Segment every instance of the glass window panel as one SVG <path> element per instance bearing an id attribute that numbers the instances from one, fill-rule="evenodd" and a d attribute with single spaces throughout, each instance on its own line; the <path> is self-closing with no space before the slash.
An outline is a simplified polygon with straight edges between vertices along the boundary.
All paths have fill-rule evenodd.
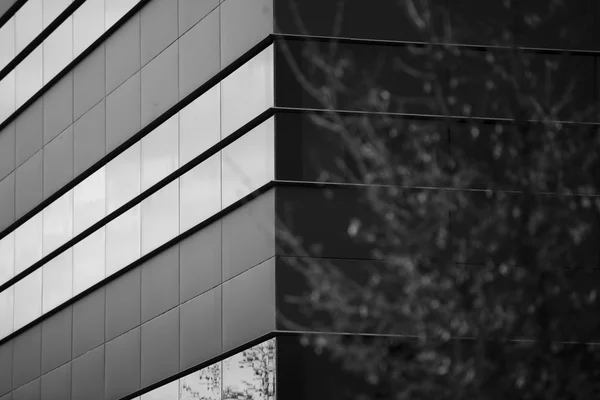
<path id="1" fill-rule="evenodd" d="M 42 269 L 38 269 L 15 284 L 14 305 L 14 330 L 17 330 L 41 316 L 42 304 Z"/>
<path id="2" fill-rule="evenodd" d="M 16 108 L 15 75 L 15 69 L 6 76 L 0 81 L 0 122 L 3 121 L 14 112 Z"/>
<path id="3" fill-rule="evenodd" d="M 70 299 L 72 295 L 73 263 L 73 258 L 72 249 L 69 249 L 51 260 L 42 267 L 43 281 L 43 287 L 42 291 L 43 297 L 43 313 L 47 313 L 59 305 Z"/>
<path id="4" fill-rule="evenodd" d="M 180 194 L 181 192 L 180 231 L 183 232 L 199 223 L 221 210 L 221 175 L 220 160 L 221 156 L 218 152 L 217 154 L 204 161 L 181 177 L 180 176 L 181 185 Z"/>
<path id="5" fill-rule="evenodd" d="M 106 29 L 110 28 L 114 24 L 130 10 L 134 7 L 133 6 L 140 0 L 106 0 Z"/>
<path id="6" fill-rule="evenodd" d="M 0 29 L 0 69 L 4 68 L 15 56 L 15 19 L 14 17 L 7 21 Z"/>
<path id="7" fill-rule="evenodd" d="M 74 12 L 74 58 L 80 54 L 105 32 L 105 0 L 87 0 Z"/>
<path id="8" fill-rule="evenodd" d="M 192 102 L 186 107 L 180 111 L 180 165 L 183 165 L 202 153 L 215 144 L 219 142 L 220 136 L 220 85 L 218 84 Z"/>
<path id="9" fill-rule="evenodd" d="M 272 117 L 222 150 L 222 204 L 224 208 L 257 189 L 274 178 L 274 118 Z"/>
<path id="10" fill-rule="evenodd" d="M 43 0 L 43 24 L 44 28 L 48 26 L 53 21 L 72 3 L 72 0 Z"/>
<path id="11" fill-rule="evenodd" d="M 178 116 L 174 115 L 141 140 L 142 154 L 142 192 L 150 187 L 177 169 L 178 165 Z"/>
<path id="12" fill-rule="evenodd" d="M 136 196 L 140 193 L 140 180 L 141 170 L 140 143 L 138 142 L 110 162 L 106 166 L 107 215 L 115 210 Z"/>
<path id="13" fill-rule="evenodd" d="M 221 364 L 220 362 L 186 376 L 180 379 L 180 400 L 196 400 L 200 399 L 207 400 L 221 400 Z"/>
<path id="14" fill-rule="evenodd" d="M 73 252 L 73 289 L 74 295 L 77 295 L 105 278 L 105 264 L 106 256 L 105 227 L 102 227 L 75 245 Z"/>
<path id="15" fill-rule="evenodd" d="M 140 257 L 140 240 L 141 236 L 140 225 L 140 205 L 137 205 L 109 223 L 106 228 L 106 275 L 107 277 L 126 266 Z"/>
<path id="16" fill-rule="evenodd" d="M 179 231 L 179 180 L 177 179 L 155 193 L 142 202 L 142 254 L 145 254 L 163 244 L 178 235 Z"/>
<path id="17" fill-rule="evenodd" d="M 38 213 L 15 230 L 15 274 L 18 274 L 42 258 L 42 236 L 43 238 L 42 226 L 43 220 L 42 213 Z"/>
<path id="18" fill-rule="evenodd" d="M 42 16 L 43 12 L 42 8 L 42 0 L 28 0 L 19 10 L 15 15 L 16 19 L 16 52 L 17 54 L 25 48 L 42 30 Z"/>
<path id="19" fill-rule="evenodd" d="M 43 255 L 45 256 L 65 243 L 73 237 L 73 191 L 71 190 L 53 202 L 43 210 Z"/>
<path id="20" fill-rule="evenodd" d="M 15 261 L 14 252 L 15 251 L 14 246 L 15 246 L 14 239 L 14 232 L 12 232 L 0 240 L 0 285 L 6 282 L 14 276 L 14 265 Z"/>
<path id="21" fill-rule="evenodd" d="M 91 175 L 74 188 L 74 236 L 80 233 L 102 219 L 105 215 L 106 204 L 105 175 L 105 168 L 103 167 Z"/>
<path id="22" fill-rule="evenodd" d="M 53 78 L 73 60 L 73 29 L 72 25 L 73 21 L 72 17 L 69 17 L 49 36 L 45 40 L 43 44 L 44 48 L 44 85 Z"/>
<path id="23" fill-rule="evenodd" d="M 273 46 L 271 45 L 223 80 L 222 85 L 222 112 L 221 116 L 222 132 L 223 139 L 264 111 L 273 106 L 274 100 Z"/>
<path id="24" fill-rule="evenodd" d="M 13 318 L 14 296 L 14 286 L 12 286 L 0 293 L 0 338 L 6 337 L 8 335 L 13 332 Z"/>
<path id="25" fill-rule="evenodd" d="M 240 398 L 258 400 L 270 400 L 274 398 L 275 392 L 275 341 L 272 339 L 237 354 L 223 361 L 223 400 L 235 400 Z"/>
<path id="26" fill-rule="evenodd" d="M 178 379 L 165 385 L 143 395 L 141 397 L 142 400 L 179 400 L 179 388 Z"/>
<path id="27" fill-rule="evenodd" d="M 23 60 L 16 69 L 16 107 L 18 108 L 36 93 L 42 86 L 42 79 L 43 47 L 39 46 Z"/>

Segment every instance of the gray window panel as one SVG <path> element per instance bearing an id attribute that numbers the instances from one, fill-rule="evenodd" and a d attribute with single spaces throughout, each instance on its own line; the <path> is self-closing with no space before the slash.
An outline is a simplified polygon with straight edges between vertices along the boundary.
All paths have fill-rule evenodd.
<path id="1" fill-rule="evenodd" d="M 13 172 L 2 180 L 0 182 L 0 229 L 4 229 L 15 221 L 15 173 Z"/>
<path id="2" fill-rule="evenodd" d="M 76 186 L 73 190 L 74 215 L 73 220 L 73 229 L 74 235 L 78 234 L 90 227 L 95 223 L 101 220 L 106 215 L 106 180 L 105 167 L 102 167 Z"/>
<path id="3" fill-rule="evenodd" d="M 179 145 L 178 141 L 179 133 L 179 125 L 178 114 L 174 115 L 142 139 L 141 143 L 142 161 L 141 190 L 144 191 L 164 178 L 177 169 L 179 161 Z"/>
<path id="4" fill-rule="evenodd" d="M 104 43 L 98 47 L 80 63 L 77 66 L 74 71 L 74 118 L 77 119 L 105 97 L 105 50 Z M 86 1 L 82 7 L 89 3 Z"/>
<path id="5" fill-rule="evenodd" d="M 16 69 L 16 108 L 20 107 L 42 87 L 43 81 L 43 46 L 39 46 L 23 60 Z"/>
<path id="6" fill-rule="evenodd" d="M 43 255 L 45 256 L 65 243 L 73 237 L 73 192 L 69 191 L 45 208 L 42 213 L 43 217 Z"/>
<path id="7" fill-rule="evenodd" d="M 211 13 L 203 20 L 192 28 L 179 39 L 180 52 L 179 59 L 179 93 L 180 99 L 186 96 L 217 73 L 220 69 L 219 46 L 219 10 L 217 9 Z M 203 1 L 187 0 L 187 3 L 195 3 L 201 8 L 215 0 Z"/>
<path id="8" fill-rule="evenodd" d="M 73 399 L 100 400 L 105 400 L 105 353 L 103 345 L 72 361 L 72 383 L 71 394 Z"/>
<path id="9" fill-rule="evenodd" d="M 179 180 L 177 179 L 161 189 L 143 201 L 141 205 L 142 209 L 142 255 L 146 254 L 171 239 L 177 236 L 179 232 Z"/>
<path id="10" fill-rule="evenodd" d="M 13 400 L 39 400 L 41 394 L 40 389 L 41 391 L 40 379 L 38 378 L 17 389 L 13 393 Z"/>
<path id="11" fill-rule="evenodd" d="M 140 69 L 140 54 L 141 50 L 140 33 L 140 14 L 137 13 L 114 33 L 106 42 L 106 94 L 110 93 L 131 76 Z M 121 4 L 124 0 L 106 0 L 110 3 Z"/>
<path id="12" fill-rule="evenodd" d="M 137 205 L 109 223 L 106 227 L 106 275 L 107 277 L 126 266 L 140 257 L 141 243 L 141 227 L 140 214 L 141 207 Z"/>
<path id="13" fill-rule="evenodd" d="M 43 27 L 45 28 L 57 18 L 70 4 L 74 0 L 43 0 Z"/>
<path id="14" fill-rule="evenodd" d="M 44 151 L 44 198 L 48 197 L 65 185 L 73 178 L 73 126 L 70 126 L 59 135 L 52 141 L 45 146 Z"/>
<path id="15" fill-rule="evenodd" d="M 14 276 L 15 257 L 14 256 L 14 232 L 12 232 L 0 240 L 0 284 L 3 284 Z M 2 321 L 1 317 L 0 321 Z"/>
<path id="16" fill-rule="evenodd" d="M 140 351 L 140 328 L 136 328 L 107 343 L 106 348 L 106 399 L 118 399 L 139 389 L 140 387 L 140 366 L 141 362 Z"/>
<path id="17" fill-rule="evenodd" d="M 222 390 L 222 362 L 218 362 L 214 364 L 179 379 L 180 400 L 194 400 L 198 399 L 213 400 L 221 400 Z"/>
<path id="18" fill-rule="evenodd" d="M 138 0 L 106 0 L 106 27 L 107 29 L 113 25 L 119 20 L 130 10 L 134 7 Z"/>
<path id="19" fill-rule="evenodd" d="M 41 312 L 47 313 L 72 297 L 73 277 L 73 253 L 71 248 L 70 248 L 45 264 L 42 269 L 43 278 L 42 299 L 43 307 Z"/>
<path id="20" fill-rule="evenodd" d="M 19 281 L 15 284 L 14 313 L 14 329 L 16 330 L 31 322 L 35 319 L 41 316 L 42 306 L 42 269 L 35 270 L 36 271 Z"/>
<path id="21" fill-rule="evenodd" d="M 65 130 L 73 121 L 73 74 L 70 72 L 45 93 L 43 102 L 44 104 L 44 142 L 45 144 L 54 139 L 57 135 Z"/>
<path id="22" fill-rule="evenodd" d="M 15 217 L 19 218 L 39 204 L 43 198 L 43 150 L 40 150 L 19 167 L 16 169 L 16 204 Z"/>
<path id="23" fill-rule="evenodd" d="M 15 122 L 16 130 L 16 165 L 19 166 L 37 152 L 43 147 L 43 102 L 41 98 L 33 104 L 18 117 Z"/>
<path id="24" fill-rule="evenodd" d="M 42 327 L 42 350 L 41 373 L 44 374 L 70 361 L 72 357 L 72 308 L 68 307 L 43 322 Z"/>
<path id="25" fill-rule="evenodd" d="M 0 339 L 5 337 L 13 332 L 13 321 L 14 299 L 14 287 L 9 287 L 0 293 Z"/>
<path id="26" fill-rule="evenodd" d="M 12 123 L 0 132 L 0 181 L 16 168 L 15 162 L 15 147 L 16 143 L 15 132 L 15 123 Z M 0 107 L 2 107 L 1 103 Z"/>
<path id="27" fill-rule="evenodd" d="M 71 400 L 71 362 L 64 365 L 47 374 L 42 376 L 41 381 L 41 400 Z"/>
<path id="28" fill-rule="evenodd" d="M 275 266 L 274 257 L 228 281 L 223 284 L 223 351 L 227 351 L 269 332 L 275 329 Z"/>
<path id="29" fill-rule="evenodd" d="M 141 171 L 141 149 L 140 142 L 137 142 L 106 165 L 106 196 L 107 214 L 112 212 L 132 199 L 140 193 Z"/>
<path id="30" fill-rule="evenodd" d="M 181 185 L 180 192 L 181 200 L 180 221 L 181 233 L 203 221 L 221 210 L 221 182 L 220 153 L 217 153 L 188 172 L 180 178 Z"/>
<path id="31" fill-rule="evenodd" d="M 221 66 L 225 67 L 259 42 L 273 32 L 273 0 L 258 0 L 254 1 L 238 0 L 223 2 L 221 8 Z"/>
<path id="32" fill-rule="evenodd" d="M 44 85 L 49 82 L 63 69 L 73 60 L 73 17 L 70 16 L 51 34 L 43 41 L 44 61 Z"/>
<path id="33" fill-rule="evenodd" d="M 180 166 L 184 165 L 220 141 L 220 85 L 218 84 L 199 97 L 179 112 L 180 132 Z"/>
<path id="34" fill-rule="evenodd" d="M 6 76 L 0 81 L 0 121 L 4 121 L 8 117 L 15 111 L 16 107 L 16 73 L 14 69 Z"/>
<path id="35" fill-rule="evenodd" d="M 10 18 L 0 29 L 0 49 L 3 51 L 0 51 L 0 69 L 4 68 L 15 56 L 15 18 Z"/>
<path id="36" fill-rule="evenodd" d="M 15 15 L 16 21 L 16 51 L 17 55 L 21 51 L 42 31 L 43 23 L 42 19 L 43 9 L 42 0 L 28 0 L 19 10 Z"/>
<path id="37" fill-rule="evenodd" d="M 222 353 L 222 318 L 221 287 L 216 288 L 197 297 L 181 305 L 180 310 L 181 337 L 180 350 L 180 370 L 184 370 L 207 360 Z"/>
<path id="38" fill-rule="evenodd" d="M 140 325 L 141 315 L 140 292 L 141 294 L 141 273 L 139 268 L 135 268 L 119 278 L 111 282 L 106 288 L 106 332 L 105 337 L 107 341 L 111 340 L 116 337 L 133 328 Z"/>
<path id="39" fill-rule="evenodd" d="M 149 260 L 142 267 L 142 301 L 141 310 L 143 323 L 163 313 L 179 304 L 179 245 L 175 245 Z"/>
<path id="40" fill-rule="evenodd" d="M 43 213 L 38 213 L 15 230 L 15 274 L 18 274 L 30 266 L 35 262 L 42 258 L 43 250 Z"/>
<path id="41" fill-rule="evenodd" d="M 179 34 L 181 35 L 206 16 L 208 13 L 219 5 L 219 0 L 206 0 L 202 1 L 194 0 L 179 0 Z"/>
<path id="42" fill-rule="evenodd" d="M 75 58 L 87 48 L 104 33 L 105 27 L 105 0 L 87 0 L 74 13 L 74 53 Z"/>
<path id="43" fill-rule="evenodd" d="M 221 84 L 222 108 L 221 122 L 222 130 L 222 138 L 226 137 L 274 104 L 274 72 L 273 45 L 271 45 L 223 80 Z"/>
<path id="44" fill-rule="evenodd" d="M 41 366 L 41 325 L 36 325 L 21 334 L 14 339 L 13 370 L 13 389 L 18 387 L 40 376 Z"/>
<path id="45" fill-rule="evenodd" d="M 13 349 L 14 341 L 9 341 L 0 346 L 0 376 L 4 377 L 0 381 L 0 396 L 1 396 L 11 391 L 12 387 L 13 363 Z"/>
<path id="46" fill-rule="evenodd" d="M 167 384 L 149 392 L 141 396 L 141 400 L 179 400 L 179 388 L 178 381 L 174 381 Z"/>
<path id="47" fill-rule="evenodd" d="M 171 0 L 154 0 L 145 6 L 141 11 L 141 47 L 142 65 L 144 65 L 157 55 L 175 40 L 178 36 L 178 2 Z"/>
<path id="48" fill-rule="evenodd" d="M 76 176 L 80 174 L 105 156 L 106 152 L 106 114 L 105 101 L 103 100 L 77 120 L 74 125 L 74 173 Z"/>
<path id="49" fill-rule="evenodd" d="M 114 149 L 132 136 L 140 130 L 140 106 L 141 98 L 140 73 L 138 72 L 129 79 L 107 97 L 106 102 L 107 121 L 106 122 L 107 135 L 106 140 L 106 151 L 108 152 Z"/>
<path id="50" fill-rule="evenodd" d="M 179 309 L 177 308 L 164 314 L 141 326 L 141 385 L 144 387 L 151 384 L 166 378 L 179 372 L 179 348 L 180 344 L 179 319 Z"/>
<path id="51" fill-rule="evenodd" d="M 176 42 L 165 50 L 143 67 L 141 72 L 142 80 L 142 97 L 141 120 L 142 126 L 146 125 L 162 114 L 178 101 L 178 43 Z"/>
<path id="52" fill-rule="evenodd" d="M 73 294 L 77 295 L 105 278 L 105 262 L 106 258 L 105 253 L 105 227 L 102 227 L 75 245 L 73 249 Z"/>
<path id="53" fill-rule="evenodd" d="M 105 288 L 100 288 L 79 300 L 73 306 L 73 357 L 75 358 L 96 347 L 104 343 L 105 323 Z"/>

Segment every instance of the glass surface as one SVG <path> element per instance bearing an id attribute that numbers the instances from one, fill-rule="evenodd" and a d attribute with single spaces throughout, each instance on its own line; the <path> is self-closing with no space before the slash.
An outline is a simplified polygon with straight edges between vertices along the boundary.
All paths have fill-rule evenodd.
<path id="1" fill-rule="evenodd" d="M 222 150 L 222 208 L 226 207 L 262 186 L 274 178 L 274 118 L 272 117 L 267 120 Z"/>
<path id="2" fill-rule="evenodd" d="M 141 397 L 142 400 L 179 400 L 179 390 L 178 379 L 165 385 L 143 395 Z"/>
<path id="3" fill-rule="evenodd" d="M 12 232 L 0 240 L 0 285 L 6 282 L 14 276 L 15 259 L 14 254 L 15 251 L 14 246 L 14 232 Z"/>
<path id="4" fill-rule="evenodd" d="M 42 81 L 43 46 L 39 46 L 23 60 L 16 69 L 16 108 L 20 107 L 23 104 L 37 92 L 42 86 Z"/>
<path id="5" fill-rule="evenodd" d="M 142 185 L 141 190 L 143 191 L 150 187 L 177 169 L 179 148 L 178 143 L 178 115 L 176 114 L 147 135 L 141 140 L 142 156 Z"/>
<path id="6" fill-rule="evenodd" d="M 73 237 L 73 191 L 71 190 L 53 202 L 43 210 L 43 255 L 45 256 L 65 243 Z"/>
<path id="7" fill-rule="evenodd" d="M 106 0 L 106 29 L 110 28 L 114 24 L 130 10 L 134 7 L 133 6 L 140 0 Z"/>
<path id="8" fill-rule="evenodd" d="M 13 318 L 14 296 L 14 287 L 11 286 L 5 290 L 0 293 L 0 338 L 6 337 L 8 335 L 13 332 Z"/>
<path id="9" fill-rule="evenodd" d="M 137 142 L 106 165 L 106 183 L 107 205 L 107 214 L 115 210 L 140 193 L 141 159 L 140 144 L 141 143 Z"/>
<path id="10" fill-rule="evenodd" d="M 219 142 L 220 136 L 220 85 L 218 84 L 209 90 L 180 111 L 180 166 L 185 164 L 208 149 L 215 144 Z"/>
<path id="11" fill-rule="evenodd" d="M 76 295 L 80 293 L 104 279 L 105 275 L 106 246 L 105 227 L 102 227 L 75 245 L 73 251 L 73 294 Z"/>
<path id="12" fill-rule="evenodd" d="M 221 116 L 222 132 L 223 139 L 261 113 L 274 105 L 274 68 L 273 45 L 271 45 L 226 78 L 222 81 L 222 112 Z"/>
<path id="13" fill-rule="evenodd" d="M 42 228 L 43 220 L 42 213 L 38 213 L 15 230 L 15 274 L 18 274 L 42 258 L 42 239 L 43 235 Z"/>
<path id="14" fill-rule="evenodd" d="M 177 179 L 161 189 L 146 199 L 141 203 L 142 211 L 142 254 L 146 254 L 179 234 L 179 180 Z"/>
<path id="15" fill-rule="evenodd" d="M 38 269 L 31 274 L 16 283 L 14 287 L 14 330 L 17 330 L 41 316 L 42 306 L 42 269 Z"/>
<path id="16" fill-rule="evenodd" d="M 47 27 L 53 21 L 72 3 L 72 0 L 43 0 L 43 28 Z"/>
<path id="17" fill-rule="evenodd" d="M 0 29 L 0 69 L 4 68 L 15 56 L 15 18 L 11 17 Z"/>
<path id="18" fill-rule="evenodd" d="M 72 297 L 73 275 L 73 256 L 72 249 L 69 249 L 42 266 L 43 283 L 42 294 L 43 313 L 46 313 L 68 300 Z"/>
<path id="19" fill-rule="evenodd" d="M 42 30 L 42 17 L 43 11 L 42 0 L 28 0 L 19 10 L 15 15 L 16 21 L 16 52 L 17 54 L 25 48 Z"/>
<path id="20" fill-rule="evenodd" d="M 80 233 L 102 219 L 105 215 L 106 204 L 105 175 L 105 168 L 102 167 L 79 184 L 74 188 L 74 236 Z"/>
<path id="21" fill-rule="evenodd" d="M 44 55 L 44 85 L 53 78 L 73 60 L 73 18 L 69 17 L 49 36 L 43 41 Z"/>
<path id="22" fill-rule="evenodd" d="M 105 0 L 87 0 L 74 12 L 74 58 L 80 54 L 105 32 Z"/>
<path id="23" fill-rule="evenodd" d="M 0 81 L 0 122 L 3 121 L 14 112 L 16 108 L 15 86 L 16 74 L 14 69 L 6 76 Z"/>
<path id="24" fill-rule="evenodd" d="M 204 161 L 182 176 L 180 178 L 180 202 L 181 206 L 180 215 L 180 233 L 185 231 L 220 211 L 221 207 L 221 174 L 220 163 L 221 155 L 218 153 Z"/>
<path id="25" fill-rule="evenodd" d="M 210 366 L 186 376 L 180 379 L 180 400 L 196 400 L 200 399 L 209 400 L 221 400 L 221 362 L 219 362 Z"/>
<path id="26" fill-rule="evenodd" d="M 106 227 L 106 275 L 107 277 L 126 266 L 140 257 L 140 241 L 141 237 L 140 224 L 140 205 L 137 205 L 109 223 Z"/>

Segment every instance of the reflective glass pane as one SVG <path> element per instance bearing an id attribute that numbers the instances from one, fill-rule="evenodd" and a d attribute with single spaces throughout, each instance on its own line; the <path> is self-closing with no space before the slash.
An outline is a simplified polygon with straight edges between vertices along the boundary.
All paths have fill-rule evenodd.
<path id="1" fill-rule="evenodd" d="M 142 400 L 179 400 L 179 385 L 177 380 L 156 389 L 141 396 Z"/>
<path id="2" fill-rule="evenodd" d="M 142 192 L 150 187 L 177 169 L 178 163 L 178 115 L 175 115 L 162 124 L 157 128 L 142 139 L 141 143 L 142 149 Z"/>
<path id="3" fill-rule="evenodd" d="M 18 274 L 42 258 L 42 239 L 43 235 L 42 230 L 42 224 L 43 222 L 42 213 L 38 213 L 15 230 L 15 274 Z"/>
<path id="4" fill-rule="evenodd" d="M 15 15 L 16 19 L 16 52 L 17 54 L 25 48 L 42 30 L 42 16 L 43 12 L 42 8 L 42 0 L 28 0 L 19 10 Z"/>
<path id="5" fill-rule="evenodd" d="M 115 210 L 136 196 L 140 193 L 140 181 L 141 169 L 140 144 L 139 141 L 106 165 L 106 183 L 107 205 L 107 214 Z"/>
<path id="6" fill-rule="evenodd" d="M 44 28 L 46 27 L 60 15 L 72 2 L 72 0 L 43 0 L 43 24 Z"/>
<path id="7" fill-rule="evenodd" d="M 14 232 L 12 232 L 0 240 L 0 285 L 4 283 L 10 279 L 14 276 L 14 265 L 15 261 L 14 252 Z"/>
<path id="8" fill-rule="evenodd" d="M 180 200 L 181 207 L 180 214 L 180 231 L 183 232 L 203 221 L 221 210 L 221 184 L 220 153 L 217 154 L 204 161 L 181 177 Z"/>
<path id="9" fill-rule="evenodd" d="M 222 112 L 221 117 L 223 139 L 264 111 L 273 106 L 274 100 L 273 46 L 271 45 L 223 80 L 221 87 L 222 93 Z"/>
<path id="10" fill-rule="evenodd" d="M 72 249 L 69 249 L 42 266 L 43 282 L 43 313 L 46 313 L 63 303 L 72 297 L 73 261 Z"/>
<path id="11" fill-rule="evenodd" d="M 223 361 L 223 400 L 249 399 L 256 400 L 270 400 L 274 398 L 275 394 L 275 340 L 272 339 L 237 354 Z"/>
<path id="12" fill-rule="evenodd" d="M 221 400 L 221 364 L 220 362 L 193 373 L 180 379 L 180 400 L 196 400 L 200 399 L 209 400 Z"/>
<path id="13" fill-rule="evenodd" d="M 272 117 L 222 150 L 222 207 L 226 207 L 265 184 L 274 178 L 274 118 Z"/>
<path id="14" fill-rule="evenodd" d="M 180 111 L 180 166 L 185 164 L 218 142 L 220 138 L 220 85 L 218 84 L 192 102 L 186 107 Z"/>
<path id="15" fill-rule="evenodd" d="M 6 76 L 0 81 L 0 121 L 3 121 L 14 112 L 16 108 L 15 75 L 15 71 L 13 70 Z"/>
<path id="16" fill-rule="evenodd" d="M 103 167 L 87 178 L 74 188 L 74 236 L 80 233 L 102 219 L 105 215 L 106 202 L 105 179 L 105 168 Z"/>
<path id="17" fill-rule="evenodd" d="M 73 289 L 74 295 L 78 294 L 104 279 L 105 275 L 106 246 L 105 237 L 105 227 L 102 227 L 75 245 L 73 252 Z"/>
<path id="18" fill-rule="evenodd" d="M 146 199 L 142 203 L 142 254 L 145 254 L 163 244 L 178 235 L 179 231 L 179 180 L 175 180 Z"/>
<path id="19" fill-rule="evenodd" d="M 31 274 L 16 283 L 14 287 L 15 292 L 14 297 L 14 331 L 31 322 L 35 319 L 41 316 L 42 304 L 42 269 L 38 269 Z"/>
<path id="20" fill-rule="evenodd" d="M 43 252 L 44 256 L 56 249 L 60 246 L 64 244 L 73 237 L 73 191 L 71 190 L 53 202 L 43 210 Z"/>
<path id="21" fill-rule="evenodd" d="M 114 24 L 130 10 L 134 7 L 133 6 L 140 0 L 106 0 L 106 29 L 110 28 Z"/>
<path id="22" fill-rule="evenodd" d="M 13 318 L 14 296 L 14 287 L 10 287 L 0 293 L 0 339 L 8 335 L 13 332 Z"/>
<path id="23" fill-rule="evenodd" d="M 20 107 L 23 104 L 42 87 L 42 81 L 43 46 L 39 46 L 23 60 L 16 69 L 16 108 Z"/>
<path id="24" fill-rule="evenodd" d="M 43 44 L 44 50 L 44 85 L 53 78 L 73 60 L 73 18 L 69 17 L 49 36 L 45 40 Z"/>
<path id="25" fill-rule="evenodd" d="M 109 223 L 106 227 L 106 275 L 107 277 L 126 266 L 140 257 L 140 241 L 141 237 L 140 228 L 140 205 L 137 205 Z"/>
<path id="26" fill-rule="evenodd" d="M 87 0 L 74 12 L 74 57 L 76 57 L 88 47 L 105 32 L 105 0 Z"/>
<path id="27" fill-rule="evenodd" d="M 7 21 L 0 29 L 0 69 L 4 68 L 15 56 L 15 19 L 14 17 Z"/>

